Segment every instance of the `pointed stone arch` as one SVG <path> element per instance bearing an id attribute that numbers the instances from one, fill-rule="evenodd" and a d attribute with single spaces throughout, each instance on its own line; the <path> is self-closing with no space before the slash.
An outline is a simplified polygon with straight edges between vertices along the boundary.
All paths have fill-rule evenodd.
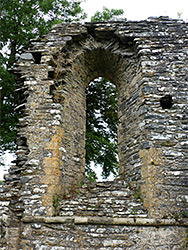
<path id="1" fill-rule="evenodd" d="M 127 110 L 125 106 L 125 99 L 137 94 L 135 97 L 134 102 L 139 102 L 139 89 L 137 89 L 138 82 L 140 78 L 139 59 L 136 54 L 134 41 L 128 43 L 130 45 L 125 45 L 116 39 L 109 41 L 97 42 L 93 37 L 89 37 L 82 42 L 72 44 L 66 48 L 66 52 L 58 52 L 57 58 L 56 60 L 59 64 L 53 69 L 54 73 L 54 85 L 51 86 L 53 99 L 59 102 L 59 98 L 63 100 L 62 104 L 63 106 L 63 120 L 62 127 L 64 131 L 63 138 L 64 142 L 62 146 L 66 157 L 62 162 L 63 184 L 71 182 L 69 178 L 72 174 L 72 178 L 80 181 L 84 179 L 85 151 L 85 116 L 86 103 L 85 90 L 90 81 L 99 76 L 103 76 L 111 80 L 116 84 L 118 92 L 118 106 L 120 122 L 119 131 L 119 159 L 120 177 L 124 175 L 126 169 L 128 173 L 130 169 L 128 169 L 129 161 L 126 154 L 131 154 L 129 149 L 124 149 L 122 144 L 125 139 L 125 121 L 126 123 L 126 127 L 134 128 L 124 116 L 136 115 L 136 112 L 129 111 L 130 114 L 126 114 Z M 134 116 L 130 121 L 136 125 Z M 126 141 L 130 140 L 126 134 Z M 128 174 L 131 178 L 131 173 Z M 65 58 L 65 53 L 67 54 Z"/>

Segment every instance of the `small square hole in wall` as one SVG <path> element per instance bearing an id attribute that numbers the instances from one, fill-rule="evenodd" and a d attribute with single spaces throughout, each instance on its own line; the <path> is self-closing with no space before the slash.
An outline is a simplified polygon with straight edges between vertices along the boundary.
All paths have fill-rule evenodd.
<path id="1" fill-rule="evenodd" d="M 172 97 L 171 95 L 166 95 L 161 98 L 160 99 L 160 105 L 162 108 L 163 109 L 170 109 L 171 108 L 173 104 Z"/>
<path id="2" fill-rule="evenodd" d="M 41 60 L 41 55 L 42 57 L 41 52 L 32 52 L 33 57 L 35 62 L 35 64 L 40 64 Z"/>

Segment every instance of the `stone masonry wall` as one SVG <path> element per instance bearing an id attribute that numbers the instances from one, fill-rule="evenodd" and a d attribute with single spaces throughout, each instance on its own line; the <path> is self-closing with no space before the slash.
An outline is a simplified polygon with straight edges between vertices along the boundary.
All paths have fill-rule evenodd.
<path id="1" fill-rule="evenodd" d="M 162 17 L 136 22 L 123 21 L 109 22 L 62 24 L 55 25 L 49 33 L 40 39 L 31 41 L 31 46 L 21 57 L 14 71 L 17 81 L 17 89 L 21 102 L 17 108 L 23 114 L 19 121 L 19 128 L 16 142 L 18 147 L 16 160 L 5 177 L 5 184 L 0 187 L 1 200 L 0 207 L 0 248 L 13 250 L 30 249 L 42 250 L 85 249 L 182 249 L 187 247 L 188 187 L 188 145 L 187 141 L 188 123 L 188 94 L 187 90 L 188 72 L 188 25 L 182 21 Z M 100 76 L 106 77 L 116 85 L 118 93 L 118 113 L 120 121 L 118 133 L 119 180 L 89 185 L 85 180 L 85 156 L 86 88 L 91 81 Z"/>
<path id="2" fill-rule="evenodd" d="M 156 227 L 152 225 L 151 226 L 127 225 L 110 225 L 110 223 L 104 224 L 101 219 L 100 223 L 82 224 L 80 225 L 78 221 L 74 224 L 70 223 L 51 223 L 40 222 L 26 223 L 22 243 L 21 249 L 53 250 L 71 250 L 75 249 L 88 250 L 110 250 L 115 249 L 122 250 L 126 249 L 131 250 L 141 249 L 154 250 L 181 250 L 186 249 L 185 231 L 185 227 L 180 227 L 170 226 L 166 227 L 162 226 Z"/>

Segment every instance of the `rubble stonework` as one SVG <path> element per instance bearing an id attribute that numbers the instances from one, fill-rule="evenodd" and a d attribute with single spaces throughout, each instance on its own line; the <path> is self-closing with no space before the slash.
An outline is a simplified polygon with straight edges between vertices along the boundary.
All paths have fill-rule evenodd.
<path id="1" fill-rule="evenodd" d="M 1 199 L 0 204 L 0 249 L 16 250 L 34 249 L 38 250 L 91 249 L 185 249 L 188 245 L 188 193 L 188 104 L 188 25 L 182 21 L 161 17 L 159 18 L 150 18 L 144 21 L 127 21 L 62 24 L 55 25 L 47 35 L 31 42 L 30 48 L 24 52 L 14 70 L 17 81 L 17 91 L 22 101 L 17 109 L 22 112 L 16 142 L 18 146 L 17 159 L 5 177 L 5 184 L 0 186 Z M 118 114 L 120 121 L 118 132 L 119 178 L 112 182 L 88 183 L 85 179 L 85 163 L 86 101 L 85 90 L 89 83 L 99 76 L 104 76 L 116 85 L 118 93 Z"/>

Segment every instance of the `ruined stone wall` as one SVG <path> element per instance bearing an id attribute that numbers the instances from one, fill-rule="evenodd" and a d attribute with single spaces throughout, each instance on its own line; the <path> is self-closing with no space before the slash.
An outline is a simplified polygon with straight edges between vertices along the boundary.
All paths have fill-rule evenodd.
<path id="1" fill-rule="evenodd" d="M 107 221 L 109 220 L 103 221 L 101 218 L 100 222 L 98 221 L 88 224 L 81 221 L 75 221 L 74 223 L 68 222 L 64 223 L 63 221 L 55 222 L 40 222 L 26 223 L 21 249 L 29 249 L 28 246 L 32 247 L 32 249 L 45 250 L 66 250 L 70 249 L 95 250 L 110 250 L 115 249 L 122 250 L 126 249 L 131 250 L 142 249 L 163 250 L 181 250 L 186 249 L 185 227 L 167 226 L 157 226 L 153 224 L 147 226 L 137 225 L 130 222 L 124 225 L 122 222 L 117 224 Z"/>
<path id="2" fill-rule="evenodd" d="M 107 249 L 158 249 L 182 249 L 187 246 L 187 236 L 188 198 L 187 194 L 188 182 L 187 166 L 188 156 L 187 132 L 188 126 L 187 91 L 188 69 L 188 28 L 186 23 L 163 17 L 137 22 L 105 22 L 80 24 L 58 24 L 44 37 L 31 42 L 31 48 L 23 54 L 14 71 L 17 78 L 18 92 L 23 102 L 17 108 L 24 114 L 20 119 L 17 141 L 17 160 L 5 177 L 5 185 L 1 187 L 0 220 L 1 236 L 0 247 L 6 249 Z M 118 92 L 118 113 L 120 121 L 118 135 L 118 146 L 120 179 L 113 182 L 89 185 L 85 181 L 84 171 L 85 159 L 85 136 L 86 102 L 85 91 L 88 83 L 99 76 L 106 77 L 116 85 Z M 80 181 L 86 184 L 80 186 Z"/>

